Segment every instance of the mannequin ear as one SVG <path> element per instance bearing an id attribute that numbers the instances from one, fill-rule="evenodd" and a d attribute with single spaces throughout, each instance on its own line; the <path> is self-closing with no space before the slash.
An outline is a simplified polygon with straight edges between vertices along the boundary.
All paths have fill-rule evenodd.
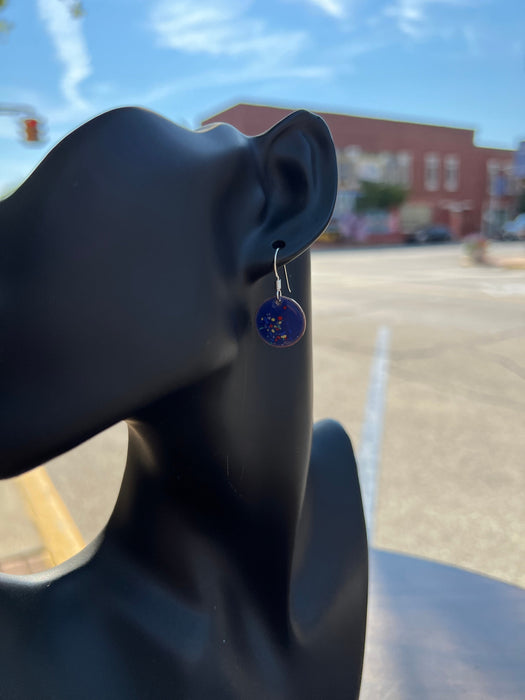
<path id="1" fill-rule="evenodd" d="M 262 184 L 266 200 L 261 223 L 246 239 L 243 249 L 243 263 L 247 279 L 253 281 L 266 274 L 271 270 L 275 248 L 280 247 L 278 264 L 288 263 L 307 249 L 323 231 L 328 223 L 334 207 L 337 190 L 337 170 L 335 150 L 328 127 L 321 118 L 306 111 L 298 111 L 285 118 L 265 134 L 254 138 L 254 148 L 259 160 Z"/>

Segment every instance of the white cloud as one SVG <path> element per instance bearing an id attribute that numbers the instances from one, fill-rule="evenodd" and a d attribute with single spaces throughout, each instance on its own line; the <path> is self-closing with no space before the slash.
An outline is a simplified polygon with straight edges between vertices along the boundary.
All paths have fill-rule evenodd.
<path id="1" fill-rule="evenodd" d="M 151 106 L 175 95 L 182 94 L 190 91 L 194 93 L 197 86 L 200 91 L 219 86 L 223 87 L 249 85 L 250 87 L 269 81 L 277 82 L 290 79 L 303 80 L 326 80 L 332 77 L 334 70 L 332 66 L 322 65 L 307 65 L 282 67 L 267 65 L 262 66 L 256 62 L 251 62 L 241 70 L 215 70 L 197 75 L 190 75 L 156 86 L 144 93 L 128 96 L 125 102 L 131 104 L 140 104 L 146 106 Z"/>
<path id="2" fill-rule="evenodd" d="M 38 7 L 40 16 L 50 37 L 59 60 L 63 65 L 64 71 L 61 81 L 62 92 L 71 107 L 78 109 L 85 109 L 87 104 L 80 94 L 79 89 L 80 84 L 91 74 L 91 62 L 85 39 L 82 30 L 82 19 L 74 19 L 67 4 L 61 0 L 38 0 Z"/>
<path id="3" fill-rule="evenodd" d="M 388 16 L 394 18 L 400 31 L 405 34 L 413 38 L 417 39 L 421 38 L 427 34 L 430 28 L 430 20 L 428 14 L 428 7 L 434 5 L 446 5 L 458 7 L 473 5 L 477 0 L 395 0 L 395 2 L 386 8 L 385 13 Z"/>
<path id="4" fill-rule="evenodd" d="M 295 53 L 306 43 L 306 33 L 299 31 L 276 31 L 269 29 L 264 21 L 245 16 L 246 4 L 239 2 L 205 2 L 197 5 L 191 0 L 161 0 L 153 10 L 151 17 L 151 25 L 157 36 L 161 46 L 191 53 L 202 53 L 217 56 L 250 56 L 281 55 Z"/>
<path id="5" fill-rule="evenodd" d="M 309 3 L 315 5 L 328 14 L 336 18 L 343 18 L 346 14 L 346 3 L 342 0 L 308 0 Z"/>
<path id="6" fill-rule="evenodd" d="M 350 11 L 359 0 L 282 0 L 282 2 L 294 2 L 313 6 L 333 18 L 338 19 L 346 19 L 350 13 Z"/>

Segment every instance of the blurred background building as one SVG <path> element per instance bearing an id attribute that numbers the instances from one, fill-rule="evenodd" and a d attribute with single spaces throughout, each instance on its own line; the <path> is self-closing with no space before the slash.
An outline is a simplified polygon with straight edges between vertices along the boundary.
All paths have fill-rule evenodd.
<path id="1" fill-rule="evenodd" d="M 401 242 L 414 231 L 434 224 L 449 228 L 452 237 L 457 239 L 474 232 L 493 233 L 515 214 L 519 186 L 515 171 L 515 153 L 511 150 L 479 147 L 474 144 L 475 131 L 470 129 L 331 113 L 319 113 L 329 126 L 336 146 L 339 172 L 339 191 L 333 218 L 329 229 L 356 243 L 388 243 Z M 293 110 L 262 105 L 240 103 L 208 118 L 203 123 L 228 122 L 248 135 L 255 135 L 266 130 Z M 360 199 L 370 182 L 381 186 L 386 204 L 367 207 L 360 206 Z"/>

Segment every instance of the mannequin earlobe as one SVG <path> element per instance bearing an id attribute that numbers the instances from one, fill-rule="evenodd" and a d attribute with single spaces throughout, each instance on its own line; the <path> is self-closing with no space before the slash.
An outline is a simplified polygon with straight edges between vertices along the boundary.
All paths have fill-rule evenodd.
<path id="1" fill-rule="evenodd" d="M 266 205 L 261 225 L 246 237 L 243 248 L 243 263 L 247 279 L 252 282 L 272 270 L 274 248 L 279 247 L 279 263 L 288 263 L 307 249 L 323 231 L 328 223 L 334 207 L 337 190 L 337 170 L 335 150 L 328 127 L 321 118 L 306 111 L 298 111 L 285 118 L 269 131 L 253 140 L 254 149 L 260 165 L 262 182 L 266 199 Z"/>

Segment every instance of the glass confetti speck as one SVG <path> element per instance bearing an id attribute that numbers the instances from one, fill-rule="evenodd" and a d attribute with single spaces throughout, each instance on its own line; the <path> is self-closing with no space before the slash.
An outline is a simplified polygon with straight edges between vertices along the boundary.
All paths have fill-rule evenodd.
<path id="1" fill-rule="evenodd" d="M 288 347 L 293 345 L 301 339 L 305 331 L 306 325 L 306 320 L 304 312 L 300 305 L 293 299 L 283 296 L 280 301 L 275 297 L 268 299 L 262 304 L 257 313 L 256 320 L 257 329 L 263 341 L 274 347 Z"/>

